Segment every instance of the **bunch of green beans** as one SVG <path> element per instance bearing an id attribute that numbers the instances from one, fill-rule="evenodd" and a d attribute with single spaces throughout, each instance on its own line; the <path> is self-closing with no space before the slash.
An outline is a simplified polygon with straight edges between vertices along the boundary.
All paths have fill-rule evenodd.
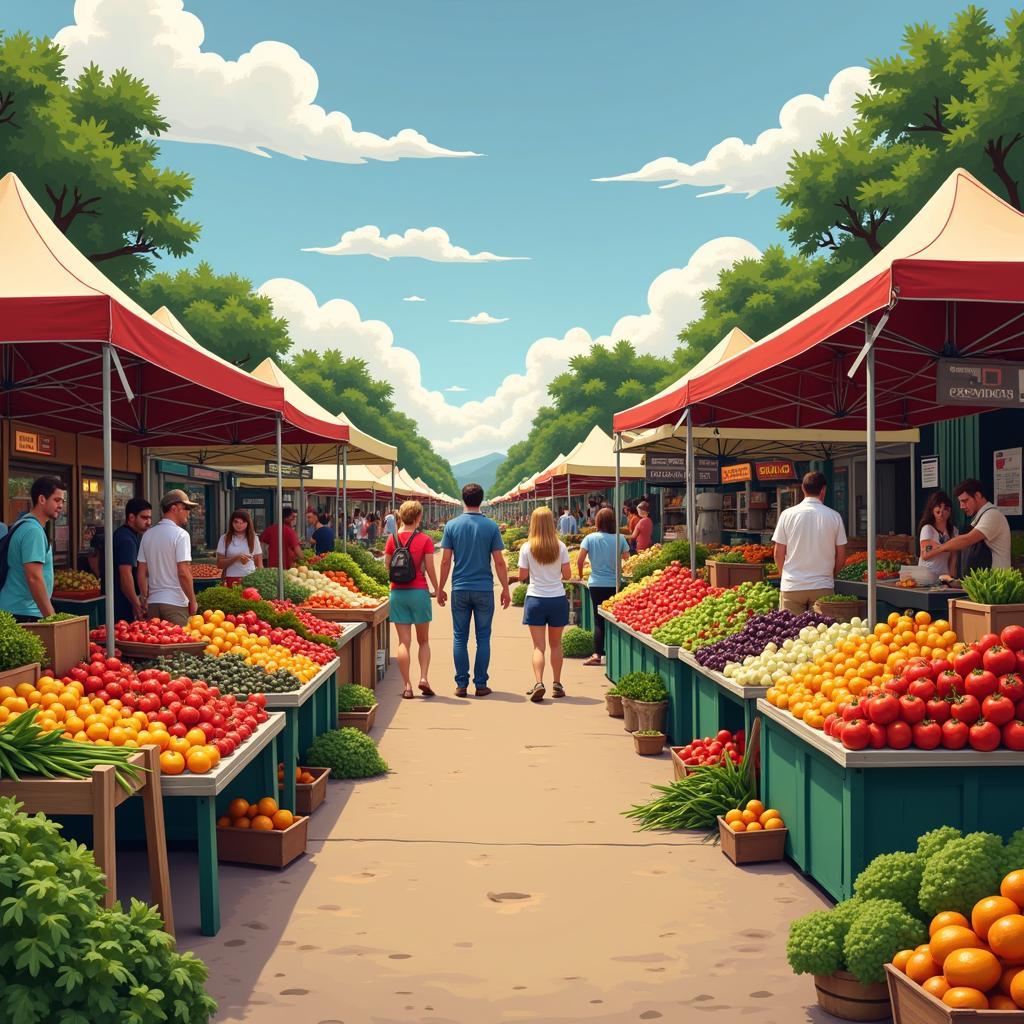
<path id="1" fill-rule="evenodd" d="M 728 810 L 743 806 L 756 795 L 746 759 L 738 766 L 728 759 L 716 765 L 698 766 L 691 769 L 688 775 L 666 786 L 654 786 L 655 791 L 662 794 L 646 804 L 638 805 L 623 813 L 628 817 L 640 821 L 637 831 L 654 830 L 706 829 L 715 825 L 717 816 L 725 814 Z"/>
<path id="2" fill-rule="evenodd" d="M 129 747 L 101 746 L 66 739 L 57 730 L 45 732 L 35 720 L 40 708 L 35 707 L 21 714 L 0 728 L 0 778 L 6 776 L 16 782 L 21 781 L 18 772 L 50 778 L 86 779 L 96 765 L 114 764 L 117 783 L 128 793 L 134 792 L 131 783 L 136 780 L 142 768 L 128 761 L 138 750 Z"/>

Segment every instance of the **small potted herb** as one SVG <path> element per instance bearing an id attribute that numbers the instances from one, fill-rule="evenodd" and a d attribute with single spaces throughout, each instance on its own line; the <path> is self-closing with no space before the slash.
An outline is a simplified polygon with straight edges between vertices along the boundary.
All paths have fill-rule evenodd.
<path id="1" fill-rule="evenodd" d="M 47 658 L 46 649 L 38 636 L 19 625 L 11 614 L 0 610 L 0 686 L 15 687 L 23 682 L 34 683 L 39 679 L 41 665 Z"/>
<path id="2" fill-rule="evenodd" d="M 1024 574 L 1018 569 L 974 569 L 962 578 L 961 585 L 967 595 L 967 600 L 955 598 L 949 599 L 949 622 L 960 640 L 970 644 L 989 632 L 998 634 L 1008 625 L 1024 622 Z"/>
<path id="3" fill-rule="evenodd" d="M 642 756 L 661 755 L 667 740 L 666 734 L 656 729 L 640 730 L 633 733 L 634 745 L 637 754 Z"/>
<path id="4" fill-rule="evenodd" d="M 619 681 L 617 688 L 623 699 L 624 724 L 626 731 L 633 733 L 640 730 L 659 730 L 663 728 L 668 705 L 669 695 L 660 675 L 653 673 L 636 672 L 628 674 Z"/>
<path id="5" fill-rule="evenodd" d="M 357 684 L 348 684 L 338 687 L 338 727 L 353 727 L 367 734 L 374 724 L 377 705 L 377 701 L 374 692 L 368 688 Z"/>
<path id="6" fill-rule="evenodd" d="M 616 685 L 614 685 L 605 692 L 606 707 L 608 715 L 614 718 L 624 718 L 623 703 L 623 698 Z"/>
<path id="7" fill-rule="evenodd" d="M 866 603 L 854 595 L 840 594 L 831 594 L 818 599 L 814 604 L 813 609 L 816 614 L 830 617 L 838 621 L 850 621 L 856 617 L 863 617 L 866 609 Z"/>

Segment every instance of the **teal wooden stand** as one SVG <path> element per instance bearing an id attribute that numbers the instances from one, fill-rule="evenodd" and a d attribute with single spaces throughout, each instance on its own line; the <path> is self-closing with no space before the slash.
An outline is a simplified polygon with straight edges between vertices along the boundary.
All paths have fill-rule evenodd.
<path id="1" fill-rule="evenodd" d="M 689 652 L 681 650 L 679 655 L 692 674 L 692 721 L 695 737 L 712 736 L 721 729 L 733 731 L 743 728 L 749 738 L 757 712 L 757 700 L 766 694 L 766 687 L 743 687 L 721 674 L 700 666 Z"/>

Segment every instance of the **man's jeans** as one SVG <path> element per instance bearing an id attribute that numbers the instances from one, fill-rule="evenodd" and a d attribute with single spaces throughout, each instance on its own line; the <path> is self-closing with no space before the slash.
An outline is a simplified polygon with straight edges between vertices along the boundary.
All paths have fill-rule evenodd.
<path id="1" fill-rule="evenodd" d="M 477 689 L 487 686 L 490 655 L 491 628 L 494 611 L 494 595 L 492 590 L 482 591 L 459 590 L 452 593 L 451 600 L 453 628 L 453 649 L 455 668 L 455 683 L 458 688 L 467 688 L 469 681 L 469 661 L 468 642 L 471 616 L 474 620 L 476 645 L 473 678 L 474 685 Z"/>

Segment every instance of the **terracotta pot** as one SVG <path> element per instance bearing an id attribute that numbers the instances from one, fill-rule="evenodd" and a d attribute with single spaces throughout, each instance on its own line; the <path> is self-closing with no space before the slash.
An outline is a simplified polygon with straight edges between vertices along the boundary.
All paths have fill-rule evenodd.
<path id="1" fill-rule="evenodd" d="M 638 701 L 627 698 L 624 701 L 624 712 L 627 705 L 632 705 L 637 724 L 633 731 L 649 731 L 654 730 L 663 731 L 669 701 L 650 702 Z"/>
<path id="2" fill-rule="evenodd" d="M 830 976 L 813 976 L 819 1005 L 827 1012 L 841 1019 L 855 1021 L 875 1021 L 888 1019 L 892 1014 L 888 987 L 886 983 L 863 984 L 846 971 L 838 971 Z"/>
<path id="3" fill-rule="evenodd" d="M 622 696 L 615 694 L 606 693 L 605 697 L 607 713 L 610 717 L 617 718 L 622 718 L 624 713 L 623 711 Z"/>
<path id="4" fill-rule="evenodd" d="M 338 718 L 338 728 L 349 727 L 356 728 L 365 733 L 369 733 L 374 724 L 377 708 L 376 704 L 371 707 L 355 708 L 350 711 L 339 711 Z"/>
<path id="5" fill-rule="evenodd" d="M 642 735 L 635 732 L 633 736 L 636 753 L 643 756 L 659 755 L 662 753 L 667 737 L 663 732 L 656 735 Z"/>
<path id="6" fill-rule="evenodd" d="M 622 697 L 621 700 L 623 712 L 624 729 L 631 734 L 639 730 L 641 727 L 638 723 L 638 717 L 634 702 L 629 698 Z"/>

